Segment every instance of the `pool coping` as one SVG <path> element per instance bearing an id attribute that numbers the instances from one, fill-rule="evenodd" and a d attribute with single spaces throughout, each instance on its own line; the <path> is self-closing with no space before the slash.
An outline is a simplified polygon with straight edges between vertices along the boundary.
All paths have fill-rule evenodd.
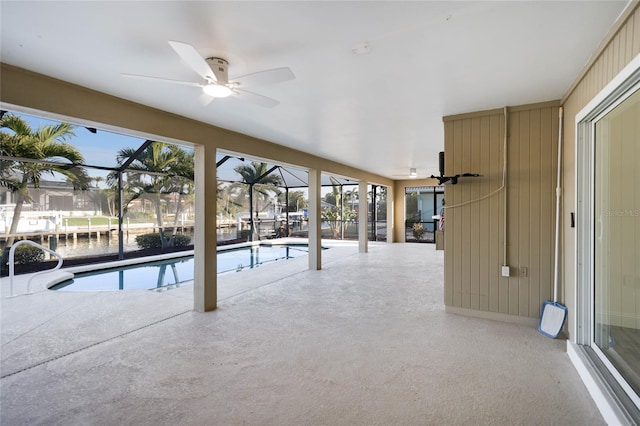
<path id="1" fill-rule="evenodd" d="M 85 272 L 89 272 L 117 267 L 134 265 L 138 264 L 190 256 L 194 256 L 194 250 L 185 250 L 185 251 L 166 253 L 157 255 L 140 257 L 136 258 L 96 263 L 70 267 L 66 268 L 63 265 L 63 270 L 73 274 Z M 308 245 L 308 240 L 304 239 L 290 238 L 283 238 L 274 243 L 274 240 L 248 242 L 231 244 L 218 247 L 218 252 L 228 251 L 240 248 L 263 245 L 270 246 L 299 243 L 301 245 Z"/>
<path id="2" fill-rule="evenodd" d="M 194 256 L 194 250 L 184 250 L 186 251 L 175 252 L 143 257 L 113 261 L 96 263 L 70 267 L 61 269 L 59 274 L 43 277 L 49 279 L 44 279 L 38 284 L 39 290 L 49 290 L 54 286 L 63 282 L 74 278 L 75 274 L 136 265 L 141 264 L 166 260 Z M 283 245 L 308 245 L 308 239 L 292 238 L 284 238 L 275 240 L 264 240 L 231 244 L 218 247 L 218 252 L 230 251 L 241 248 L 260 246 L 265 246 L 269 247 Z M 125 291 L 141 290 L 146 292 L 150 289 L 129 289 Z M 182 284 L 193 282 L 193 279 L 189 280 L 185 280 Z M 217 275 L 220 275 L 235 271 L 226 271 Z M 32 292 L 37 290 L 33 289 Z"/>
<path id="3" fill-rule="evenodd" d="M 192 249 L 183 251 L 130 259 L 96 263 L 65 268 L 63 263 L 62 269 L 40 275 L 29 287 L 28 282 L 33 274 L 21 274 L 14 277 L 14 297 L 46 291 L 52 291 L 51 287 L 62 282 L 73 278 L 76 273 L 102 270 L 122 266 L 127 266 L 163 260 L 191 256 L 195 253 Z M 252 246 L 263 245 L 308 244 L 308 238 L 292 238 L 288 237 L 272 240 L 264 240 L 232 244 L 219 247 L 219 251 L 223 251 Z M 330 248 L 346 246 L 357 246 L 357 241 L 347 240 L 323 240 L 322 248 Z M 5 298 L 8 294 L 7 286 L 0 286 L 1 297 Z M 232 270 L 218 275 L 230 277 L 235 275 Z M 150 291 L 143 289 L 131 289 L 126 292 L 139 291 Z M 1 281 L 8 280 L 6 276 Z M 189 280 L 187 280 L 185 285 L 189 285 Z"/>

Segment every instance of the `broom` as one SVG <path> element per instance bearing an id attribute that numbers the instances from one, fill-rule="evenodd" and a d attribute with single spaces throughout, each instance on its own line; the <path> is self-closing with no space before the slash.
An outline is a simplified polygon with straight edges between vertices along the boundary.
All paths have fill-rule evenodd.
<path id="1" fill-rule="evenodd" d="M 544 335 L 552 338 L 556 338 L 563 328 L 567 315 L 567 307 L 558 302 L 559 259 L 559 232 L 560 210 L 561 188 L 561 167 L 562 139 L 563 117 L 563 108 L 559 107 L 559 127 L 558 150 L 557 182 L 556 191 L 556 208 L 555 231 L 554 288 L 554 297 L 553 301 L 547 301 L 543 302 L 542 306 L 538 331 Z"/>

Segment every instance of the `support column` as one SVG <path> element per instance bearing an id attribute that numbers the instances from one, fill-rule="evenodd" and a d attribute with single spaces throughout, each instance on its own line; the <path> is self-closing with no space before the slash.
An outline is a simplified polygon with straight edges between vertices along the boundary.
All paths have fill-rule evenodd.
<path id="1" fill-rule="evenodd" d="M 386 188 L 387 192 L 386 221 L 387 233 L 386 237 L 388 243 L 392 243 L 396 241 L 394 233 L 395 232 L 394 223 L 394 206 L 395 202 L 394 195 L 395 197 L 393 185 Z"/>
<path id="2" fill-rule="evenodd" d="M 215 148 L 198 145 L 195 150 L 195 158 L 194 163 L 195 178 L 194 182 L 195 190 L 194 275 L 194 309 L 199 312 L 204 312 L 216 309 L 217 305 L 217 248 L 216 205 L 217 201 L 216 152 Z"/>
<path id="3" fill-rule="evenodd" d="M 406 243 L 405 232 L 405 203 L 406 205 L 405 194 L 406 189 L 400 181 L 396 181 L 393 186 L 393 216 L 394 223 L 393 225 L 394 235 L 393 242 Z"/>
<path id="4" fill-rule="evenodd" d="M 309 270 L 321 270 L 321 207 L 321 170 L 309 169 L 309 222 L 308 226 L 309 254 Z"/>
<path id="5" fill-rule="evenodd" d="M 367 181 L 359 181 L 359 214 L 358 229 L 359 251 L 361 253 L 368 253 L 368 206 Z"/>

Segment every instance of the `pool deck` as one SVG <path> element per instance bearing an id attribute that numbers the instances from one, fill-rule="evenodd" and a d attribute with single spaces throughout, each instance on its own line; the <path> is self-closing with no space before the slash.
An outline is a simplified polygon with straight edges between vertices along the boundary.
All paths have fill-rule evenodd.
<path id="1" fill-rule="evenodd" d="M 89 270 L 91 266 L 85 265 L 42 274 L 29 282 L 33 274 L 17 275 L 13 281 L 13 293 L 8 278 L 0 278 L 1 312 L 0 318 L 1 340 L 0 378 L 11 374 L 88 347 L 193 310 L 193 285 L 187 284 L 163 292 L 139 290 L 91 292 L 81 291 L 53 291 L 47 289 L 54 283 L 73 278 L 69 271 L 76 272 Z M 254 269 L 218 274 L 218 303 L 225 300 L 273 283 L 306 270 L 308 266 L 308 256 L 274 262 Z M 329 241 L 330 250 L 323 250 L 322 257 L 324 265 L 358 252 L 356 242 Z M 139 263 L 143 259 L 132 259 L 114 264 L 129 265 Z M 174 255 L 158 255 L 153 259 L 177 257 Z M 293 243 L 306 243 L 296 238 Z"/>
<path id="2" fill-rule="evenodd" d="M 192 285 L 161 292 L 138 290 L 106 292 L 56 292 L 45 289 L 44 280 L 38 279 L 31 294 L 9 298 L 8 279 L 2 278 L 1 291 L 0 424 L 104 424 L 169 425 L 182 424 L 331 425 L 416 424 L 557 424 L 594 425 L 605 424 L 565 353 L 565 341 L 546 338 L 531 327 L 446 314 L 443 304 L 443 254 L 432 245 L 371 243 L 367 254 L 358 253 L 357 243 L 342 243 L 322 252 L 323 271 L 308 271 L 306 256 L 240 272 L 219 275 L 219 309 L 208 313 L 193 312 Z M 16 277 L 14 293 L 26 291 L 27 276 Z"/>

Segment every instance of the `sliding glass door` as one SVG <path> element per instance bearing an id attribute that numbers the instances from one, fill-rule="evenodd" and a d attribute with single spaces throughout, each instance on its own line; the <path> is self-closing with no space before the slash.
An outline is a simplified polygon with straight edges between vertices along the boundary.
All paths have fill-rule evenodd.
<path id="1" fill-rule="evenodd" d="M 640 396 L 640 90 L 636 87 L 634 92 L 612 105 L 593 121 L 594 166 L 593 171 L 593 305 L 593 346 L 603 359 L 628 385 L 636 394 Z"/>

